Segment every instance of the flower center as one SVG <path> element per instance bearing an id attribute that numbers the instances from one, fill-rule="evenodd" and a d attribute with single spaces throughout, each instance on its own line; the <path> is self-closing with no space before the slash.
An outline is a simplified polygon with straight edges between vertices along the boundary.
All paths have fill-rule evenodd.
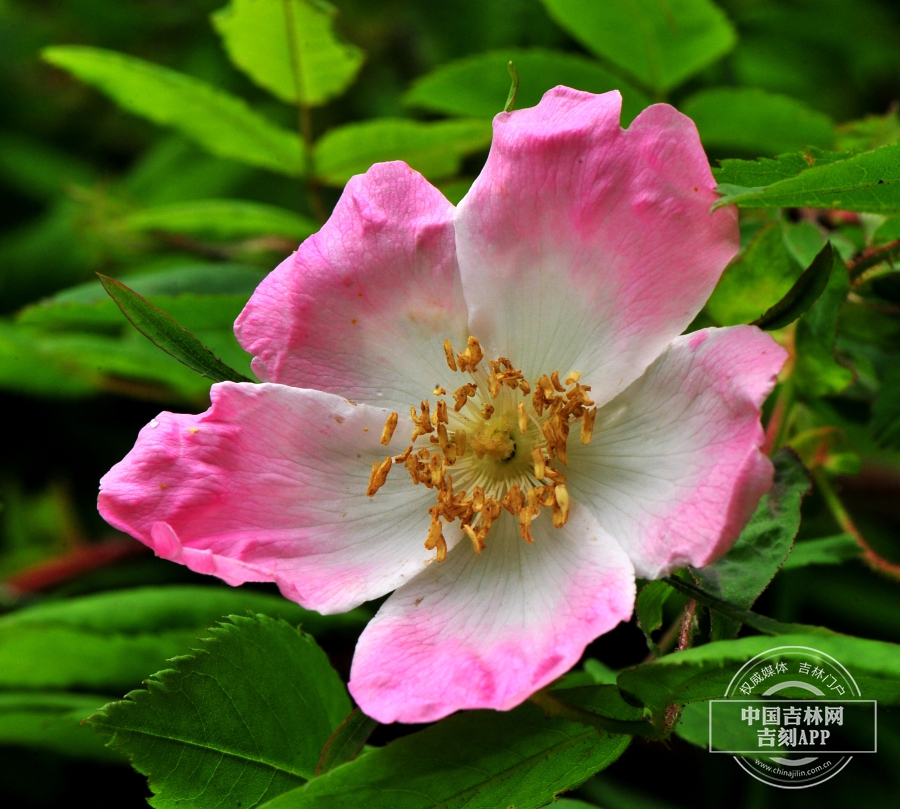
<path id="1" fill-rule="evenodd" d="M 442 386 L 433 390 L 436 402 L 433 412 L 428 398 L 420 402 L 419 408 L 410 407 L 414 426 L 410 445 L 402 454 L 374 462 L 366 495 L 373 496 L 384 483 L 393 465 L 405 465 L 413 482 L 436 490 L 437 503 L 429 509 L 431 523 L 425 545 L 442 562 L 447 550 L 442 527 L 458 519 L 478 555 L 486 547 L 485 540 L 490 529 L 504 509 L 517 518 L 522 539 L 533 543 L 530 527 L 543 508 L 551 509 L 553 526 L 562 528 L 569 516 L 569 500 L 565 476 L 554 464 L 567 465 L 567 441 L 572 425 L 579 422 L 581 443 L 590 443 L 596 414 L 589 386 L 579 384 L 580 372 L 572 371 L 561 383 L 558 370 L 541 376 L 533 387 L 505 356 L 483 364 L 484 355 L 478 340 L 470 335 L 465 351 L 456 353 L 448 339 L 443 345 L 449 369 L 470 378 L 450 395 Z M 398 422 L 398 413 L 391 413 L 382 432 L 381 444 L 388 445 Z"/>

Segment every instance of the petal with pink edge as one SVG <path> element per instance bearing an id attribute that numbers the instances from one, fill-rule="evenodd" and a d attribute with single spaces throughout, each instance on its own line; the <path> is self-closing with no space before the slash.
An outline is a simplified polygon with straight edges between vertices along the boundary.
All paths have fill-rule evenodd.
<path id="1" fill-rule="evenodd" d="M 255 357 L 251 367 L 261 380 L 318 389 L 366 403 L 405 409 L 429 395 L 438 383 L 452 384 L 452 375 L 446 365 L 442 344 L 448 338 L 464 346 L 467 338 L 466 313 L 455 255 L 452 205 L 419 174 L 403 163 L 376 164 L 364 175 L 352 177 L 327 223 L 262 282 L 235 323 L 235 333 L 242 346 Z"/>
<path id="2" fill-rule="evenodd" d="M 719 329 L 709 329 L 678 337 L 638 380 L 613 401 L 599 409 L 590 446 L 570 440 L 567 474 L 570 496 L 589 507 L 606 530 L 618 540 L 634 564 L 638 577 L 657 578 L 685 565 L 701 567 L 715 560 L 731 546 L 772 482 L 773 466 L 759 449 L 763 441 L 759 410 L 788 354 L 770 337 L 751 325 Z"/>
<path id="3" fill-rule="evenodd" d="M 379 444 L 388 411 L 352 403 L 331 394 L 271 384 L 259 385 L 224 383 L 212 387 L 210 410 L 197 416 L 163 413 L 142 430 L 134 449 L 102 479 L 98 508 L 107 521 L 153 548 L 159 556 L 183 563 L 197 572 L 215 575 L 234 585 L 250 581 L 274 581 L 288 598 L 323 613 L 341 612 L 391 591 L 424 570 L 435 554 L 424 549 L 434 495 L 422 486 L 414 487 L 404 467 L 394 467 L 384 487 L 372 498 L 365 496 L 372 462 L 403 450 L 411 429 L 408 419 L 401 420 L 388 447 Z M 446 530 L 445 537 L 450 544 L 461 534 Z"/>
<path id="4" fill-rule="evenodd" d="M 537 107 L 498 115 L 494 122 L 494 140 L 484 169 L 456 213 L 457 252 L 472 332 L 482 341 L 489 356 L 505 355 L 531 379 L 542 373 L 580 371 L 598 403 L 606 402 L 629 385 L 696 316 L 739 244 L 736 210 L 730 208 L 711 213 L 716 185 L 693 123 L 669 105 L 655 105 L 643 111 L 626 131 L 619 127 L 621 97 L 617 92 L 595 95 L 559 87 L 548 92 Z"/>
<path id="5" fill-rule="evenodd" d="M 565 527 L 554 529 L 546 512 L 533 523 L 534 545 L 522 541 L 515 519 L 504 513 L 487 536 L 487 548 L 477 557 L 468 542 L 460 542 L 442 563 L 434 564 L 388 599 L 362 634 L 354 657 L 349 688 L 363 712 L 382 722 L 432 722 L 460 709 L 510 709 L 567 671 L 579 659 L 588 643 L 631 616 L 635 591 L 633 568 L 622 550 L 585 508 L 575 506 Z"/>

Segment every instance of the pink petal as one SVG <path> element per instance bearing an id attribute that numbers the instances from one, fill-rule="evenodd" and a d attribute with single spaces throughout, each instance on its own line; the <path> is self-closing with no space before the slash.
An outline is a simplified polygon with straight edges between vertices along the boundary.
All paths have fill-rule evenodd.
<path id="1" fill-rule="evenodd" d="M 331 394 L 271 384 L 259 385 L 224 383 L 212 387 L 210 410 L 197 416 L 163 413 L 142 430 L 134 449 L 102 479 L 99 509 L 107 521 L 153 548 L 160 556 L 183 563 L 195 571 L 219 576 L 233 586 L 248 581 L 275 581 L 287 598 L 324 613 L 344 611 L 395 589 L 424 569 L 435 554 L 424 548 L 435 493 L 413 486 L 404 467 L 393 468 L 384 487 L 372 498 L 365 496 L 372 462 L 400 451 L 408 442 L 411 425 L 402 419 L 388 447 L 378 444 L 388 411 L 352 403 Z M 444 533 L 449 544 L 457 538 L 449 530 Z"/>
<path id="2" fill-rule="evenodd" d="M 236 322 L 235 332 L 242 346 L 255 357 L 251 366 L 261 380 L 322 390 L 362 402 L 406 410 L 430 394 L 436 384 L 452 376 L 445 362 L 442 344 L 447 337 L 464 347 L 467 338 L 466 313 L 456 261 L 452 220 L 453 206 L 419 174 L 403 163 L 376 164 L 364 175 L 351 178 L 329 221 L 263 281 Z"/>
<path id="3" fill-rule="evenodd" d="M 456 211 L 457 249 L 472 333 L 484 342 L 488 355 L 505 355 L 530 378 L 543 373 L 581 371 L 599 403 L 607 401 L 630 384 L 696 316 L 739 244 L 736 211 L 729 208 L 710 214 L 715 184 L 693 123 L 670 106 L 657 104 L 643 111 L 626 131 L 619 127 L 621 97 L 616 91 L 597 96 L 558 86 L 547 93 L 537 107 L 496 116 L 493 145 L 485 168 Z"/>
<path id="4" fill-rule="evenodd" d="M 587 448 L 574 439 L 569 442 L 568 486 L 571 497 L 589 506 L 605 529 L 617 539 L 629 555 L 640 577 L 657 578 L 687 564 L 702 568 L 729 549 L 752 514 L 761 495 L 771 487 L 773 468 L 759 449 L 763 441 L 759 410 L 788 355 L 771 337 L 749 325 L 720 329 L 709 329 L 678 337 L 637 382 L 598 411 L 592 442 Z"/>
<path id="5" fill-rule="evenodd" d="M 580 657 L 587 644 L 631 615 L 634 598 L 634 578 L 631 564 L 617 543 L 609 537 L 587 510 L 575 505 L 566 526 L 554 529 L 546 512 L 533 523 L 534 545 L 524 543 L 513 518 L 504 513 L 487 536 L 487 549 L 477 557 L 468 542 L 460 542 L 442 563 L 436 563 L 389 598 L 362 634 L 354 658 L 349 688 L 363 711 L 381 722 L 430 722 L 461 709 L 492 708 L 506 711 L 568 670 Z"/>

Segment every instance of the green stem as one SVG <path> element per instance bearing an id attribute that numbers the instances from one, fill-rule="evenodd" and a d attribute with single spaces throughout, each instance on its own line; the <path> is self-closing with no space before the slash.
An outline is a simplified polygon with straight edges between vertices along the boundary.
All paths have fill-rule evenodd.
<path id="1" fill-rule="evenodd" d="M 283 0 L 287 36 L 297 100 L 298 129 L 303 149 L 307 190 L 314 213 L 321 225 L 327 220 L 324 206 L 320 196 L 320 186 L 316 176 L 314 153 L 314 139 L 311 110 L 304 100 L 302 65 L 296 39 L 295 19 L 291 0 Z"/>

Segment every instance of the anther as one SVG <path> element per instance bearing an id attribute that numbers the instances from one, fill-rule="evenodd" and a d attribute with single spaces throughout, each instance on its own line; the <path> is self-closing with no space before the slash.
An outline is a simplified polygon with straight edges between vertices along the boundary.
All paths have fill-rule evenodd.
<path id="1" fill-rule="evenodd" d="M 457 413 L 464 407 L 468 399 L 476 394 L 477 390 L 477 386 L 473 383 L 469 383 L 463 386 L 453 392 L 454 402 L 454 409 Z"/>
<path id="2" fill-rule="evenodd" d="M 446 395 L 447 392 L 442 386 L 438 385 L 433 389 L 433 395 L 438 396 Z"/>
<path id="3" fill-rule="evenodd" d="M 466 350 L 457 355 L 457 362 L 460 370 L 474 372 L 483 358 L 483 352 L 479 342 L 474 336 L 469 336 Z M 445 344 L 445 352 L 446 350 L 446 342 Z"/>
<path id="4" fill-rule="evenodd" d="M 514 484 L 507 492 L 501 503 L 502 506 L 515 516 L 519 515 L 525 505 L 525 499 L 518 484 Z"/>
<path id="5" fill-rule="evenodd" d="M 387 446 L 390 442 L 398 422 L 399 414 L 396 412 L 391 412 L 384 426 L 380 441 L 381 445 Z"/>
<path id="6" fill-rule="evenodd" d="M 528 422 L 525 406 L 523 402 L 519 402 L 516 406 L 519 429 L 523 434 L 527 432 Z"/>
<path id="7" fill-rule="evenodd" d="M 477 555 L 481 555 L 482 550 L 486 547 L 482 539 L 470 525 L 464 524 L 462 528 L 464 532 L 469 538 Z"/>
<path id="8" fill-rule="evenodd" d="M 455 372 L 458 370 L 454 355 L 454 351 L 450 339 L 444 339 L 443 346 L 447 363 L 451 370 Z"/>
<path id="9" fill-rule="evenodd" d="M 576 384 L 580 379 L 582 375 L 580 371 L 573 371 L 565 378 L 565 384 L 568 385 Z"/>
<path id="10" fill-rule="evenodd" d="M 489 420 L 493 414 L 495 409 L 494 406 L 489 403 L 485 403 L 482 408 L 481 413 L 482 417 L 486 420 Z"/>
<path id="11" fill-rule="evenodd" d="M 396 464 L 405 464 L 407 461 L 412 451 L 413 447 L 411 444 L 404 452 L 399 455 L 393 457 L 393 462 Z"/>
<path id="12" fill-rule="evenodd" d="M 519 513 L 519 528 L 522 539 L 533 545 L 534 540 L 531 534 L 530 528 L 533 515 L 531 509 L 527 508 L 523 508 Z"/>
<path id="13" fill-rule="evenodd" d="M 464 430 L 458 430 L 454 432 L 454 439 L 457 451 L 457 457 L 461 457 L 465 454 L 467 445 L 466 440 L 466 434 Z"/>
<path id="14" fill-rule="evenodd" d="M 556 527 L 561 527 L 568 521 L 570 503 L 569 494 L 564 484 L 557 484 L 554 488 L 554 494 L 556 505 L 553 510 L 553 525 Z"/>
<path id="15" fill-rule="evenodd" d="M 535 447 L 532 451 L 532 456 L 534 467 L 535 477 L 539 480 L 543 479 L 547 476 L 546 473 L 547 470 L 542 447 Z"/>
<path id="16" fill-rule="evenodd" d="M 566 389 L 562 384 L 559 379 L 559 371 L 553 371 L 550 378 L 551 383 L 555 391 L 559 393 L 565 393 Z"/>
<path id="17" fill-rule="evenodd" d="M 380 463 L 374 460 L 366 494 L 371 498 L 386 482 L 388 474 L 393 463 L 393 458 L 389 457 Z"/>
<path id="18" fill-rule="evenodd" d="M 582 444 L 587 445 L 589 444 L 592 438 L 597 411 L 596 407 L 584 412 L 581 427 L 581 434 L 580 439 Z"/>

